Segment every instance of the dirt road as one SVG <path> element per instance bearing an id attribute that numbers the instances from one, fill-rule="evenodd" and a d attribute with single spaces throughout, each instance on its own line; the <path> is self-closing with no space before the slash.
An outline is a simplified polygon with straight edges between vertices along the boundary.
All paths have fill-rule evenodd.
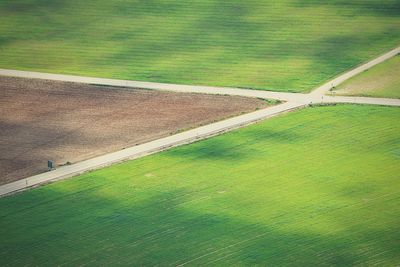
<path id="1" fill-rule="evenodd" d="M 400 47 L 393 50 L 330 81 L 308 94 L 286 93 L 229 88 L 166 84 L 142 82 L 97 78 L 51 74 L 0 69 L 0 75 L 56 80 L 61 81 L 77 82 L 89 84 L 99 84 L 117 86 L 123 86 L 137 88 L 143 88 L 162 91 L 184 92 L 231 95 L 284 100 L 286 103 L 248 114 L 240 116 L 216 123 L 210 124 L 202 127 L 133 147 L 68 166 L 61 167 L 54 171 L 38 175 L 12 183 L 0 186 L 0 195 L 3 195 L 43 183 L 72 176 L 86 171 L 91 170 L 115 163 L 123 160 L 140 157 L 145 155 L 166 149 L 170 147 L 188 143 L 246 125 L 250 123 L 277 115 L 281 113 L 304 107 L 309 104 L 332 103 L 349 103 L 400 106 L 400 100 L 396 99 L 353 97 L 324 96 L 333 87 L 358 74 L 400 53 Z"/>

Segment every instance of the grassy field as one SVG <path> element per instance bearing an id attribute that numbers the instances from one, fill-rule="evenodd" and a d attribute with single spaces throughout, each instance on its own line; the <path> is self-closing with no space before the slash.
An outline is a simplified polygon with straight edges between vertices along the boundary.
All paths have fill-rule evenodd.
<path id="1" fill-rule="evenodd" d="M 333 1 L 305 0 L 255 1 L 194 0 L 189 2 L 174 0 L 129 1 L 125 0 L 97 0 L 93 1 L 63 0 L 1 0 L 0 5 L 0 68 L 5 68 L 106 77 L 173 83 L 242 87 L 260 89 L 299 92 L 308 91 L 330 78 L 382 53 L 400 44 L 400 0 Z"/>
<path id="2" fill-rule="evenodd" d="M 337 265 L 341 266 L 362 265 L 394 266 L 400 262 L 399 230 L 400 196 L 399 192 L 400 154 L 400 108 L 341 105 L 310 108 L 292 113 L 214 138 L 94 172 L 12 196 L 0 199 L 0 265 L 101 265 L 105 266 L 126 265 L 211 265 L 255 264 L 307 266 Z"/>
<path id="3" fill-rule="evenodd" d="M 336 88 L 337 94 L 346 95 L 357 95 L 366 96 L 377 97 L 400 98 L 400 55 L 399 55 L 387 61 L 382 63 L 367 71 L 347 81 Z"/>

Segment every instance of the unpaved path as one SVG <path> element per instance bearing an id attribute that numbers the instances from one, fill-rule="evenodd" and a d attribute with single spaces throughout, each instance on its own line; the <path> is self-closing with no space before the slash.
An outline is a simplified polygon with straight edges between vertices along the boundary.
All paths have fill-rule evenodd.
<path id="1" fill-rule="evenodd" d="M 153 153 L 164 150 L 171 147 L 193 142 L 197 140 L 202 139 L 267 118 L 312 104 L 329 103 L 349 103 L 400 106 L 400 100 L 396 99 L 353 97 L 331 96 L 324 96 L 331 88 L 360 73 L 400 53 L 400 46 L 387 53 L 340 76 L 326 83 L 308 94 L 288 93 L 275 92 L 229 88 L 166 84 L 86 77 L 11 70 L 0 69 L 0 75 L 29 78 L 35 78 L 52 80 L 107 85 L 179 92 L 235 95 L 253 97 L 282 100 L 287 102 L 280 105 L 276 106 L 208 125 L 195 129 L 116 152 L 78 163 L 68 166 L 64 166 L 53 171 L 34 176 L 12 183 L 0 187 L 0 196 L 44 183 L 73 176 L 86 171 L 95 169 L 116 163 L 124 160 L 136 158 Z"/>
<path id="2" fill-rule="evenodd" d="M 366 70 L 400 53 L 400 46 L 380 56 L 339 76 L 317 88 L 308 94 L 278 92 L 233 88 L 183 85 L 146 82 L 123 80 L 100 78 L 78 76 L 24 71 L 0 69 L 0 75 L 27 78 L 33 78 L 82 83 L 126 87 L 139 88 L 166 91 L 193 93 L 198 93 L 232 95 L 263 98 L 270 99 L 275 99 L 306 104 L 312 103 L 322 102 L 322 96 L 332 88 Z M 330 98 L 329 102 L 335 102 L 334 98 Z"/>

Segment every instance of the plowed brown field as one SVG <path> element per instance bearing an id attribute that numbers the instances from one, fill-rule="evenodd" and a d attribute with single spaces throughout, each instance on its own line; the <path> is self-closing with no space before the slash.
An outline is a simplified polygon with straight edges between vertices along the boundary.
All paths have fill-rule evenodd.
<path id="1" fill-rule="evenodd" d="M 170 135 L 181 130 L 198 126 L 246 112 L 250 112 L 267 105 L 266 101 L 242 97 L 164 92 L 123 88 L 116 88 L 82 84 L 6 77 L 0 77 L 0 185 L 46 171 L 48 159 L 53 160 L 56 166 L 79 161 Z"/>

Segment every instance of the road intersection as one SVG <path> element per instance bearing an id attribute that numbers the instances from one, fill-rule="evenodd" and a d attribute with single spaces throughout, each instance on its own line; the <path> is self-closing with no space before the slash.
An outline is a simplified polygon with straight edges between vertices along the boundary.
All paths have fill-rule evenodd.
<path id="1" fill-rule="evenodd" d="M 343 74 L 317 88 L 308 94 L 278 92 L 232 88 L 167 84 L 87 77 L 45 73 L 0 69 L 0 75 L 27 78 L 32 78 L 100 85 L 168 91 L 192 93 L 198 93 L 232 95 L 268 99 L 275 99 L 284 102 L 278 105 L 211 124 L 163 138 L 91 159 L 67 166 L 63 166 L 52 171 L 33 176 L 14 182 L 0 186 L 0 196 L 5 195 L 50 182 L 74 176 L 92 170 L 127 160 L 141 157 L 181 145 L 190 143 L 213 136 L 262 120 L 287 112 L 302 108 L 312 104 L 349 103 L 394 106 L 400 106 L 400 99 L 357 97 L 331 96 L 326 95 L 332 88 L 362 72 L 400 53 L 400 46 L 385 54 Z"/>

